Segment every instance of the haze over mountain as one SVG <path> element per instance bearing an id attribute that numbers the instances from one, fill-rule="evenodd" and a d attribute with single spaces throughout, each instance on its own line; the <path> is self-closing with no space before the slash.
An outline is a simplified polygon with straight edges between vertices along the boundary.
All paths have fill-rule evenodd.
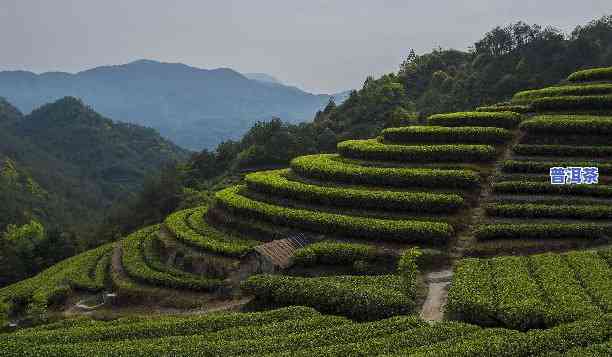
<path id="1" fill-rule="evenodd" d="M 298 88 L 285 85 L 266 75 L 250 75 L 252 79 L 231 69 L 221 68 L 210 70 L 197 68 L 177 63 L 164 63 L 148 60 L 140 60 L 122 65 L 98 67 L 74 74 L 62 72 L 48 72 L 40 74 L 24 71 L 0 71 L 0 94 L 26 114 L 36 107 L 66 96 L 79 97 L 99 113 L 117 120 L 155 128 L 163 135 L 183 147 L 195 150 L 214 147 L 223 140 L 240 138 L 256 121 L 279 117 L 288 122 L 293 123 L 312 120 L 316 112 L 327 104 L 331 96 L 307 93 Z"/>

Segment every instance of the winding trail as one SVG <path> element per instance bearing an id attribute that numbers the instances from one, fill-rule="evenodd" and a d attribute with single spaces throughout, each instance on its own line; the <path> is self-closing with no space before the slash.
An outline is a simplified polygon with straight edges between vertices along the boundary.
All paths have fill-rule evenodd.
<path id="1" fill-rule="evenodd" d="M 444 307 L 446 303 L 448 295 L 448 290 L 452 277 L 453 272 L 451 268 L 444 270 L 431 272 L 426 275 L 425 280 L 428 286 L 428 293 L 420 314 L 421 318 L 427 321 L 439 321 L 443 319 L 444 313 Z"/>

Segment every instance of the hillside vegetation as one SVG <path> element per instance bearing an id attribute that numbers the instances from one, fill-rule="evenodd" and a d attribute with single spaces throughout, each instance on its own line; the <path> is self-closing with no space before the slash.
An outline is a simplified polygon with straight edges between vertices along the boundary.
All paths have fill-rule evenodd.
<path id="1" fill-rule="evenodd" d="M 130 124 L 117 123 L 101 116 L 75 98 L 66 98 L 44 106 L 25 116 L 5 100 L 0 101 L 0 201 L 0 238 L 10 225 L 24 225 L 33 220 L 42 223 L 47 232 L 45 241 L 53 243 L 57 246 L 46 253 L 50 246 L 40 245 L 35 248 L 38 261 L 31 257 L 16 264 L 15 257 L 23 254 L 13 254 L 14 246 L 0 251 L 0 285 L 20 279 L 37 272 L 42 268 L 84 249 L 94 247 L 108 239 L 97 235 L 98 228 L 113 203 L 125 199 L 142 190 L 145 181 L 158 176 L 164 166 L 188 158 L 188 152 L 163 139 L 154 130 Z M 0 243 L 2 247 L 13 245 L 2 238 Z"/>
<path id="2" fill-rule="evenodd" d="M 369 138 L 340 141 L 336 153 L 312 153 L 291 159 L 289 168 L 271 168 L 247 173 L 242 180 L 216 191 L 208 204 L 176 211 L 157 224 L 134 231 L 118 241 L 64 260 L 34 277 L 0 289 L 0 317 L 24 327 L 3 335 L 2 346 L 6 354 L 37 355 L 305 355 L 473 356 L 478 355 L 537 356 L 608 356 L 611 348 L 612 224 L 611 95 L 597 91 L 612 83 L 612 67 L 579 70 L 557 85 L 515 94 L 516 102 L 503 102 L 457 112 L 432 114 L 413 123 L 392 125 Z M 62 314 L 79 312 L 73 302 L 90 298 L 92 293 L 109 298 L 93 315 L 130 315 L 107 322 L 89 318 L 62 320 Z M 134 308 L 150 312 L 207 313 L 203 316 L 133 317 Z M 440 316 L 428 314 L 424 306 L 437 306 Z M 214 313 L 218 306 L 241 312 Z M 281 124 L 260 125 L 254 134 Z M 329 113 L 337 110 L 330 102 Z"/>

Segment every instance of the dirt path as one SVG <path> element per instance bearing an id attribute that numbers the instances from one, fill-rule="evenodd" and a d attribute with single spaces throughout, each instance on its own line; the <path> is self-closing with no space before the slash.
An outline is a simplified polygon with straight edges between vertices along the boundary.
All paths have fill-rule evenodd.
<path id="1" fill-rule="evenodd" d="M 452 277 L 453 272 L 451 268 L 444 270 L 431 272 L 426 275 L 425 280 L 428 286 L 428 292 L 420 314 L 421 318 L 427 321 L 438 321 L 443 319 L 445 305 L 447 300 L 448 290 Z"/>

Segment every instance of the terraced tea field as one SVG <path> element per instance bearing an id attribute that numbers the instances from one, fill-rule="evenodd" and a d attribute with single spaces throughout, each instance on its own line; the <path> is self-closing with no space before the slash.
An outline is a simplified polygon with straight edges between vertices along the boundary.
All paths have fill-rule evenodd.
<path id="1" fill-rule="evenodd" d="M 431 325 L 415 317 L 399 316 L 372 322 L 356 323 L 344 318 L 320 314 L 313 309 L 294 307 L 257 313 L 212 314 L 201 317 L 130 318 L 105 322 L 86 319 L 68 320 L 58 324 L 23 330 L 9 335 L 2 335 L 0 356 L 170 356 L 237 356 L 241 355 L 274 356 L 363 356 L 379 355 L 418 356 L 445 355 L 461 356 L 490 355 L 531 356 L 535 355 L 604 356 L 610 349 L 612 315 L 562 325 L 546 330 L 533 330 L 526 333 L 503 329 L 486 329 L 478 326 L 449 321 L 439 322 Z"/>
<path id="2" fill-rule="evenodd" d="M 432 115 L 419 125 L 384 129 L 377 138 L 340 142 L 337 153 L 295 157 L 289 168 L 248 173 L 240 184 L 218 191 L 209 206 L 175 212 L 160 223 L 132 233 L 121 240 L 61 262 L 31 279 L 0 289 L 0 313 L 6 321 L 25 317 L 23 325 L 39 323 L 69 308 L 71 301 L 87 293 L 114 292 L 116 296 L 105 312 L 135 307 L 204 313 L 215 303 L 257 312 L 211 313 L 203 316 L 146 318 L 132 317 L 105 322 L 87 319 L 65 320 L 3 335 L 1 355 L 50 356 L 93 355 L 116 356 L 185 355 L 420 355 L 608 356 L 611 349 L 612 265 L 610 245 L 612 227 L 612 68 L 576 72 L 558 86 L 516 93 L 511 102 L 479 108 L 474 111 Z M 591 172 L 589 184 L 577 184 L 575 175 L 560 178 L 569 184 L 551 184 L 550 168 L 598 168 L 596 182 Z M 424 302 L 440 310 L 430 316 L 446 321 L 427 322 L 416 316 Z"/>

